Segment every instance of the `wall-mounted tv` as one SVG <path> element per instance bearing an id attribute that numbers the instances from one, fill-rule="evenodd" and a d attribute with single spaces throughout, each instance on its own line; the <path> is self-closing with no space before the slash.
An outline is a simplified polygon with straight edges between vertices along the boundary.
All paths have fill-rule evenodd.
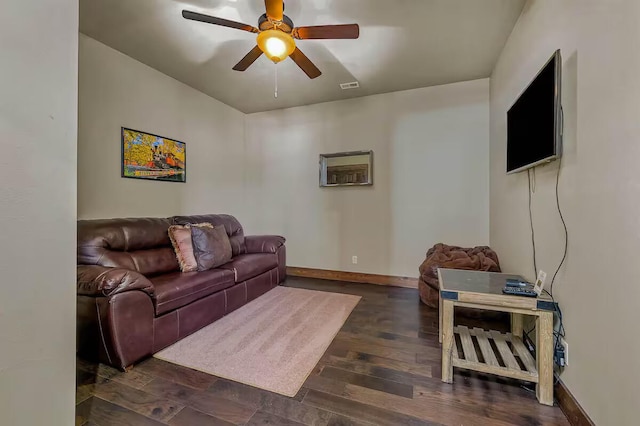
<path id="1" fill-rule="evenodd" d="M 507 112 L 507 173 L 516 173 L 556 159 L 561 155 L 562 122 L 561 113 L 561 73 L 562 63 L 560 51 L 558 49 Z"/>

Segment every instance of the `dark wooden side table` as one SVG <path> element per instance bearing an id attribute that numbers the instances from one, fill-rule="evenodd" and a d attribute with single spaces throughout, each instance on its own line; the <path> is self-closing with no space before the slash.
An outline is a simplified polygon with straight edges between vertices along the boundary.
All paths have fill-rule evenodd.
<path id="1" fill-rule="evenodd" d="M 502 292 L 508 278 L 523 280 L 520 276 L 500 273 L 447 269 L 438 269 L 440 292 L 439 335 L 442 346 L 442 382 L 452 383 L 454 367 L 523 380 L 536 383 L 536 395 L 539 402 L 546 405 L 553 405 L 553 318 L 554 306 L 551 298 L 544 293 L 536 298 L 507 295 Z M 511 316 L 511 333 L 501 333 L 497 331 L 477 328 L 470 329 L 462 325 L 454 327 L 454 310 L 457 306 L 472 308 L 508 312 Z M 522 341 L 524 315 L 536 316 L 536 360 L 532 357 Z M 474 343 L 475 339 L 480 350 L 478 354 Z M 457 339 L 460 343 L 462 350 L 458 350 Z"/>

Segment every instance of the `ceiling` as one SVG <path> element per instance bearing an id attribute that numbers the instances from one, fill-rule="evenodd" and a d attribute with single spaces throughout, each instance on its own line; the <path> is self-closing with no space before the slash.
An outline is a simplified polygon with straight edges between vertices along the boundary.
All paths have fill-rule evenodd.
<path id="1" fill-rule="evenodd" d="M 349 23 L 359 23 L 361 37 L 357 40 L 297 40 L 297 45 L 324 73 L 312 81 L 289 58 L 276 66 L 263 55 L 245 72 L 232 71 L 232 67 L 256 45 L 255 34 L 183 19 L 180 12 L 185 9 L 238 21 L 257 26 L 258 17 L 264 12 L 264 0 L 80 0 L 80 31 L 93 38 L 243 112 L 249 113 L 489 77 L 500 52 L 523 7 L 525 0 L 286 0 L 285 13 L 298 26 Z M 339 83 L 359 81 L 361 88 L 344 91 L 340 89 Z M 278 98 L 273 97 L 276 69 L 278 76 Z"/>

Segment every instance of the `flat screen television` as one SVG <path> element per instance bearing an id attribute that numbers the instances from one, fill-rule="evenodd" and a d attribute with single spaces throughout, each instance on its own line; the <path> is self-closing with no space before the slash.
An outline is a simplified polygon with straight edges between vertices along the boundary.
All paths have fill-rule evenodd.
<path id="1" fill-rule="evenodd" d="M 507 112 L 507 173 L 516 173 L 556 159 L 561 155 L 562 122 L 561 117 L 561 70 L 562 64 L 560 50 L 557 50 Z"/>

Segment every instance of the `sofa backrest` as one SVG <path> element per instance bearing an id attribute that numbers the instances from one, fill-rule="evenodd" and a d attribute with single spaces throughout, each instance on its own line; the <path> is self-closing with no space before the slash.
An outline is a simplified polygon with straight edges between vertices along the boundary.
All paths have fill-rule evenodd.
<path id="1" fill-rule="evenodd" d="M 180 225 L 201 223 L 205 222 L 210 223 L 215 226 L 223 225 L 229 238 L 232 249 L 232 255 L 235 256 L 246 253 L 246 248 L 243 229 L 238 220 L 233 216 L 225 214 L 211 214 L 207 215 L 177 216 L 170 218 L 172 223 Z"/>
<path id="2" fill-rule="evenodd" d="M 131 218 L 125 219 L 78 220 L 78 245 L 77 260 L 78 264 L 91 265 L 98 265 L 106 267 L 119 267 L 137 271 L 144 275 L 155 275 L 179 270 L 179 266 L 168 235 L 168 229 L 171 224 L 171 220 L 164 218 Z"/>

